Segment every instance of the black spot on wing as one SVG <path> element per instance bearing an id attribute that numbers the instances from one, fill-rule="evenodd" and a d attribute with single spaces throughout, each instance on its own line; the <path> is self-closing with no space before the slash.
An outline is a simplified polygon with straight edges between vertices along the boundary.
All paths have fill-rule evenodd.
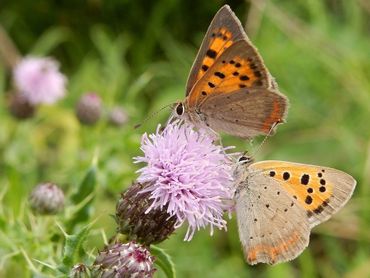
<path id="1" fill-rule="evenodd" d="M 261 72 L 259 71 L 254 71 L 254 75 L 258 78 L 262 76 Z"/>
<path id="2" fill-rule="evenodd" d="M 208 57 L 213 59 L 216 58 L 217 54 L 217 52 L 211 49 L 208 49 L 206 53 L 206 54 Z"/>
<path id="3" fill-rule="evenodd" d="M 306 185 L 309 183 L 310 176 L 307 174 L 303 174 L 301 177 L 301 184 Z"/>
<path id="4" fill-rule="evenodd" d="M 208 85 L 210 88 L 214 88 L 215 86 L 213 83 L 209 82 L 208 81 Z"/>
<path id="5" fill-rule="evenodd" d="M 206 65 L 202 65 L 202 67 L 201 67 L 203 71 L 207 71 L 209 67 Z"/>
<path id="6" fill-rule="evenodd" d="M 305 201 L 305 203 L 309 205 L 310 204 L 314 201 L 313 200 L 311 196 L 307 195 Z"/>
<path id="7" fill-rule="evenodd" d="M 215 72 L 214 75 L 222 79 L 226 77 L 225 76 L 223 73 L 219 72 Z"/>
<path id="8" fill-rule="evenodd" d="M 315 209 L 312 211 L 316 214 L 320 214 L 324 209 L 321 205 L 319 206 Z"/>

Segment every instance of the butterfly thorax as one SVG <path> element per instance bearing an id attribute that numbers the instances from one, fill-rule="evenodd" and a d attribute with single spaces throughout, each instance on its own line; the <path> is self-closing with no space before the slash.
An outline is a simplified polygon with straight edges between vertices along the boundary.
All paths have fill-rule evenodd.
<path id="1" fill-rule="evenodd" d="M 235 196 L 237 199 L 240 191 L 248 186 L 248 178 L 251 172 L 250 165 L 254 162 L 252 158 L 247 156 L 243 156 L 241 157 L 240 157 L 234 169 L 233 176 L 235 183 L 236 187 Z"/>

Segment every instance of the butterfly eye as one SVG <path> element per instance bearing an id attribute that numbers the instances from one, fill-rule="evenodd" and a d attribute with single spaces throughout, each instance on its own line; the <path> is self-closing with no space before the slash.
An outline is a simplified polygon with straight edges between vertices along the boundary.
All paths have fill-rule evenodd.
<path id="1" fill-rule="evenodd" d="M 176 113 L 180 116 L 182 116 L 184 112 L 184 107 L 182 103 L 179 103 L 176 108 Z"/>
<path id="2" fill-rule="evenodd" d="M 238 161 L 238 162 L 243 164 L 247 163 L 251 161 L 251 158 L 246 156 L 241 156 Z"/>

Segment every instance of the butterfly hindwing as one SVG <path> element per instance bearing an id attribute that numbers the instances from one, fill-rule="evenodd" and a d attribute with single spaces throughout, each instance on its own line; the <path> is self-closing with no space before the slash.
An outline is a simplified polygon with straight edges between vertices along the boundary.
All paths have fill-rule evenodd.
<path id="1" fill-rule="evenodd" d="M 187 98 L 187 103 L 189 107 L 198 107 L 212 95 L 219 94 L 225 96 L 243 88 L 269 88 L 272 84 L 270 75 L 264 65 L 262 59 L 258 54 L 253 46 L 244 40 L 240 40 L 224 51 L 214 64 L 193 87 L 190 94 Z"/>
<path id="2" fill-rule="evenodd" d="M 255 88 L 248 89 L 244 88 L 236 91 L 226 96 L 217 94 L 211 96 L 199 107 L 199 111 L 205 115 L 206 123 L 210 128 L 219 130 L 229 134 L 243 138 L 250 138 L 262 134 L 273 134 L 275 130 L 271 130 L 276 123 L 285 121 L 288 108 L 288 101 L 285 96 L 274 90 L 262 88 L 259 89 Z"/>
<path id="3" fill-rule="evenodd" d="M 247 38 L 238 19 L 228 5 L 224 5 L 217 13 L 213 19 L 208 29 L 189 75 L 186 88 L 186 95 L 188 95 L 196 82 L 203 76 L 208 69 L 212 67 L 216 60 L 222 53 L 224 51 L 234 43 L 239 40 Z"/>
<path id="4" fill-rule="evenodd" d="M 305 211 L 298 204 L 296 200 L 281 188 L 278 182 L 270 179 L 258 171 L 259 172 L 250 174 L 248 178 L 241 182 L 238 187 L 239 193 L 236 198 L 236 209 L 239 234 L 246 260 L 249 264 L 264 263 L 273 264 L 291 260 L 298 256 L 305 248 L 308 245 L 310 228 L 306 218 Z"/>
<path id="5" fill-rule="evenodd" d="M 263 161 L 252 164 L 250 168 L 263 170 L 264 175 L 270 179 L 277 181 L 284 190 L 297 199 L 298 203 L 305 211 L 311 227 L 313 227 L 328 219 L 341 208 L 343 207 L 350 198 L 356 185 L 356 180 L 348 174 L 338 170 L 326 167 L 287 162 L 279 161 Z"/>

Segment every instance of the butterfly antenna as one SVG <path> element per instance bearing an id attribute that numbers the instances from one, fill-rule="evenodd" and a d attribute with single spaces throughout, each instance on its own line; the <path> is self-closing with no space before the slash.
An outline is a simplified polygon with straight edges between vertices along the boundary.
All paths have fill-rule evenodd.
<path id="1" fill-rule="evenodd" d="M 260 144 L 254 152 L 252 156 L 253 157 L 255 157 L 258 152 L 259 152 L 261 148 L 265 143 L 269 137 L 272 133 L 275 127 L 280 123 L 281 123 L 280 119 L 279 121 L 274 122 L 269 131 L 264 138 Z"/>
<path id="2" fill-rule="evenodd" d="M 173 106 L 173 104 L 169 104 L 165 106 L 154 112 L 148 116 L 140 123 L 135 125 L 134 128 L 134 129 L 138 129 L 139 128 L 146 122 L 150 119 L 157 115 L 158 114 L 165 109 L 169 107 Z"/>

